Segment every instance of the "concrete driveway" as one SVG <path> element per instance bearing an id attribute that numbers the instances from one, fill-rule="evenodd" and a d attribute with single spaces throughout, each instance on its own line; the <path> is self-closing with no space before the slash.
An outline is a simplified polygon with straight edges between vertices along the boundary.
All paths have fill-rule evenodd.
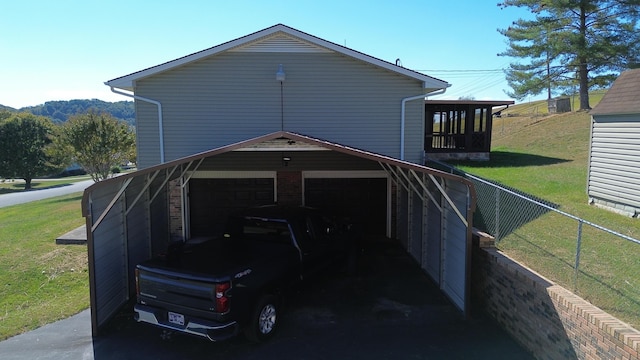
<path id="1" fill-rule="evenodd" d="M 474 312 L 469 320 L 465 320 L 407 254 L 388 240 L 367 246 L 356 276 L 332 274 L 295 291 L 290 298 L 275 338 L 264 344 L 252 344 L 241 336 L 228 342 L 212 343 L 199 338 L 175 334 L 167 339 L 161 338 L 161 331 L 148 325 L 134 322 L 128 309 L 111 321 L 98 338 L 92 339 L 90 332 L 90 318 L 88 310 L 73 317 L 0 343 L 0 358 L 5 359 L 228 359 L 534 359 L 531 355 L 517 344 L 488 317 L 484 313 Z"/>

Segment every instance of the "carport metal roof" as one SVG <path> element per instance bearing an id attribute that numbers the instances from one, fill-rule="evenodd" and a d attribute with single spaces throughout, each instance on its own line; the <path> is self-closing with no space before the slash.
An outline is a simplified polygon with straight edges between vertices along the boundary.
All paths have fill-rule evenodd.
<path id="1" fill-rule="evenodd" d="M 280 131 L 196 154 L 119 176 L 96 183 L 85 190 L 82 200 L 82 214 L 89 219 L 90 215 L 87 209 L 91 194 L 95 189 L 113 182 L 123 182 L 121 191 L 116 194 L 112 203 L 116 201 L 130 182 L 133 177 L 146 175 L 150 175 L 154 180 L 161 171 L 169 171 L 166 181 L 176 178 L 189 172 L 197 170 L 200 163 L 206 158 L 231 151 L 280 151 L 284 149 L 289 151 L 330 150 L 371 160 L 376 161 L 386 170 L 399 175 L 393 168 L 397 167 L 408 170 L 411 175 L 402 175 L 406 179 L 418 172 L 425 173 L 432 177 L 439 177 L 454 180 L 465 184 L 470 190 L 470 196 L 469 209 L 462 211 L 456 207 L 458 216 L 467 225 L 471 223 L 470 217 L 475 209 L 476 201 L 476 195 L 473 183 L 465 178 L 439 170 L 386 156 L 307 136 L 286 131 Z M 99 218 L 93 221 L 90 229 L 96 228 L 110 207 Z M 439 189 L 447 201 L 451 202 L 443 188 Z M 134 206 L 136 201 L 128 206 Z M 180 167 L 180 172 L 175 174 Z"/>
<path id="2" fill-rule="evenodd" d="M 102 305 L 98 304 L 98 290 L 102 282 L 96 278 L 97 266 L 105 266 L 95 261 L 109 261 L 96 255 L 96 240 L 93 235 L 116 205 L 125 216 L 139 203 L 144 194 L 148 194 L 144 200 L 151 204 L 170 180 L 183 177 L 188 181 L 188 177 L 195 172 L 206 158 L 233 151 L 280 151 L 284 149 L 291 151 L 333 151 L 377 162 L 394 180 L 408 192 L 416 194 L 425 203 L 429 202 L 442 212 L 444 207 L 453 211 L 465 228 L 464 245 L 458 244 L 464 254 L 462 261 L 465 265 L 463 290 L 458 293 L 447 293 L 447 288 L 442 289 L 465 314 L 468 310 L 468 291 L 472 219 L 476 204 L 476 194 L 472 182 L 462 177 L 435 169 L 304 135 L 283 131 L 280 131 L 189 156 L 119 176 L 96 183 L 85 190 L 82 201 L 82 214 L 86 218 L 93 333 L 97 336 L 99 326 L 103 325 L 125 302 L 109 305 L 109 309 L 102 312 Z M 466 189 L 466 208 L 462 208 L 461 203 L 456 204 L 445 188 L 449 181 L 460 185 Z M 130 185 L 134 180 L 140 183 L 132 200 L 120 201 Z M 109 201 L 101 200 L 100 206 L 92 206 L 93 196 L 96 192 L 104 199 L 105 192 Z M 438 201 L 436 196 L 425 183 L 425 179 L 429 179 L 441 196 L 442 202 Z M 108 235 L 126 237 L 124 231 L 114 231 L 122 235 Z M 121 286 L 130 287 L 126 279 Z M 125 249 L 124 256 L 129 257 L 129 253 Z M 126 220 L 119 225 L 126 227 Z M 126 268 L 127 258 L 122 265 Z"/>
<path id="3" fill-rule="evenodd" d="M 150 175 L 154 178 L 162 171 L 169 170 L 170 174 L 166 181 L 180 176 L 174 173 L 181 167 L 179 174 L 183 175 L 190 171 L 195 171 L 204 159 L 213 156 L 232 151 L 279 151 L 283 150 L 294 151 L 314 151 L 331 150 L 346 154 L 351 155 L 378 162 L 385 170 L 399 174 L 392 169 L 396 167 L 408 170 L 411 175 L 401 175 L 406 179 L 417 172 L 425 173 L 432 177 L 446 178 L 463 183 L 470 189 L 470 208 L 464 211 L 457 210 L 459 216 L 466 225 L 470 224 L 469 212 L 475 211 L 476 195 L 473 183 L 465 178 L 436 169 L 378 154 L 319 139 L 287 131 L 279 131 L 273 133 L 196 154 L 105 180 L 94 184 L 84 191 L 82 203 L 82 212 L 84 217 L 91 217 L 88 208 L 91 193 L 97 189 L 115 182 L 124 182 L 121 191 L 114 197 L 114 201 L 120 196 L 133 177 L 146 175 Z M 99 225 L 100 219 L 104 217 L 104 213 L 92 223 L 92 227 Z M 129 204 L 130 207 L 136 204 Z M 447 198 L 446 193 L 442 193 Z"/>

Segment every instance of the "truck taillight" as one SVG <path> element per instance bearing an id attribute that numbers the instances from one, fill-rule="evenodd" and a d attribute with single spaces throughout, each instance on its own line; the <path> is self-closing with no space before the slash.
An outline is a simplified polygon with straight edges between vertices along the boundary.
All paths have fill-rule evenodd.
<path id="1" fill-rule="evenodd" d="M 215 285 L 215 299 L 216 311 L 222 313 L 229 311 L 229 300 L 226 293 L 231 287 L 231 284 L 228 282 Z"/>

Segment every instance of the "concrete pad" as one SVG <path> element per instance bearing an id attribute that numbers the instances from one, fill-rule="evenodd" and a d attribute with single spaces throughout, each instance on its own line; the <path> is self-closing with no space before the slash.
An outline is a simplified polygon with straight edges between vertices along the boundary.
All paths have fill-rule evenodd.
<path id="1" fill-rule="evenodd" d="M 56 244 L 63 245 L 73 244 L 82 245 L 86 244 L 87 240 L 86 231 L 86 227 L 87 226 L 83 225 L 61 236 L 56 239 Z"/>

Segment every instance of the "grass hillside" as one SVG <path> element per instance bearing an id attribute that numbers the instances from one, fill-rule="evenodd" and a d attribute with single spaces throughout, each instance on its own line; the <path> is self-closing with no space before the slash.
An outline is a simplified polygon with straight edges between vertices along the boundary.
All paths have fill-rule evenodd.
<path id="1" fill-rule="evenodd" d="M 531 110 L 546 108 L 546 101 L 514 106 L 503 112 L 503 116 L 494 120 L 493 126 L 491 160 L 486 162 L 467 162 L 456 165 L 466 172 L 513 187 L 559 205 L 559 210 L 633 238 L 640 239 L 640 223 L 638 219 L 634 219 L 589 205 L 586 190 L 591 118 L 588 112 L 582 111 L 551 115 Z M 628 241 L 587 226 L 582 227 L 579 275 L 576 283 L 574 274 L 577 244 L 578 222 L 554 212 L 540 217 L 501 240 L 497 247 L 512 257 L 636 328 L 640 328 L 640 280 L 637 275 L 640 271 L 640 245 Z M 591 100 L 592 107 L 602 98 L 602 94 L 596 94 Z"/>
<path id="2" fill-rule="evenodd" d="M 516 105 L 504 111 L 502 117 L 494 119 L 492 138 L 491 160 L 487 162 L 468 162 L 460 165 L 461 168 L 473 174 L 491 179 L 561 205 L 562 209 L 577 216 L 591 217 L 595 220 L 602 219 L 602 210 L 589 206 L 586 191 L 591 117 L 587 111 L 580 111 L 549 115 L 546 109 L 546 100 L 538 102 Z M 596 105 L 602 97 L 603 93 L 597 93 L 590 100 L 592 106 Z M 533 108 L 538 108 L 537 115 L 532 115 Z"/>

